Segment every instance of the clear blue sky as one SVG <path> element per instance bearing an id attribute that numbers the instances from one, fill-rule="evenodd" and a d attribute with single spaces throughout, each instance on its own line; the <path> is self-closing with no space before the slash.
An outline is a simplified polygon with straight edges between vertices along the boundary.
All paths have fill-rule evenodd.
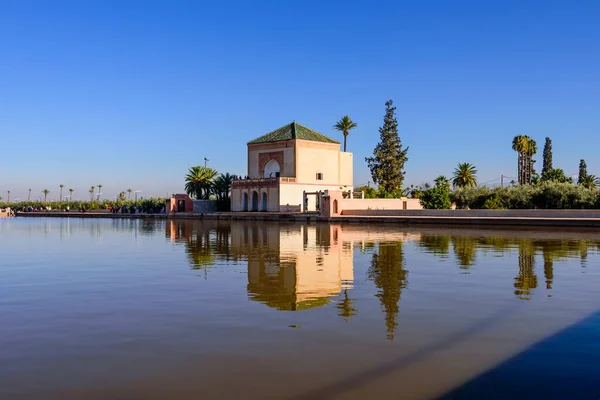
<path id="1" fill-rule="evenodd" d="M 187 168 L 209 158 L 209 166 L 223 172 L 246 174 L 246 142 L 294 120 L 342 141 L 331 125 L 346 113 L 359 124 L 349 137 L 348 148 L 355 154 L 355 185 L 371 180 L 364 159 L 377 143 L 386 99 L 393 99 L 398 110 L 399 131 L 404 144 L 410 146 L 406 184 L 420 184 L 441 174 L 450 175 L 457 162 L 470 162 L 478 166 L 480 182 L 516 173 L 516 156 L 511 149 L 512 136 L 523 133 L 536 139 L 541 154 L 545 135 L 553 139 L 555 165 L 576 174 L 580 157 L 586 159 L 590 173 L 600 174 L 600 1 L 507 0 L 447 1 L 176 1 L 120 0 L 58 1 L 5 0 L 0 2 L 0 196 L 26 198 L 29 187 L 37 196 L 42 188 L 52 189 L 51 198 L 57 198 L 59 183 L 76 189 L 76 196 L 86 199 L 89 186 L 103 183 L 106 198 L 128 188 L 139 189 L 146 196 L 182 191 Z"/>

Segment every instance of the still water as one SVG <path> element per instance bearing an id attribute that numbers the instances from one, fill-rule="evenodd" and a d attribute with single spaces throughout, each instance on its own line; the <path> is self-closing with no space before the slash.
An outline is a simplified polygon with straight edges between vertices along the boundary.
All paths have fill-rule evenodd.
<path id="1" fill-rule="evenodd" d="M 224 398 L 255 399 L 318 399 L 541 398 L 600 399 L 600 232 L 584 231 L 439 229 L 395 226 L 196 221 L 168 221 L 16 218 L 0 220 L 0 399 L 201 399 Z"/>

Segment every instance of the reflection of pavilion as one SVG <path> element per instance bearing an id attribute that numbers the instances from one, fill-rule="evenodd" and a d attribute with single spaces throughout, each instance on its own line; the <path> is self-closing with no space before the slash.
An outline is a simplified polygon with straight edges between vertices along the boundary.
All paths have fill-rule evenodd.
<path id="1" fill-rule="evenodd" d="M 383 242 L 394 243 L 420 239 L 418 234 L 377 227 L 345 226 L 321 224 L 307 225 L 289 223 L 273 224 L 263 224 L 258 222 L 201 220 L 197 221 L 167 220 L 166 235 L 171 241 L 185 243 L 186 251 L 193 268 L 205 268 L 213 265 L 217 259 L 238 260 L 248 260 L 248 283 L 247 288 L 250 299 L 261 302 L 280 310 L 299 310 L 317 307 L 330 303 L 332 297 L 342 294 L 347 298 L 347 289 L 351 289 L 354 277 L 353 266 L 354 248 L 373 247 L 374 243 Z M 341 309 L 342 314 L 350 312 Z"/>
<path id="2" fill-rule="evenodd" d="M 232 228 L 232 247 L 239 249 L 248 254 L 248 292 L 251 299 L 280 310 L 300 310 L 322 306 L 330 302 L 330 298 L 338 295 L 345 289 L 352 288 L 353 276 L 353 246 L 342 246 L 342 241 L 336 239 L 340 231 L 339 226 L 319 225 L 314 226 L 302 225 L 291 225 L 278 230 L 268 225 L 242 225 L 240 230 Z"/>

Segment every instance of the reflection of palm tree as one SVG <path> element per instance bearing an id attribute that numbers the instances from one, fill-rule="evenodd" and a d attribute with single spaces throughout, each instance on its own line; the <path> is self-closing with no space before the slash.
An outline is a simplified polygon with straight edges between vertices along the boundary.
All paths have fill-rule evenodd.
<path id="1" fill-rule="evenodd" d="M 477 242 L 475 237 L 470 236 L 452 236 L 452 242 L 455 255 L 456 256 L 461 269 L 468 270 L 474 264 L 477 246 Z"/>
<path id="2" fill-rule="evenodd" d="M 544 264 L 544 273 L 546 285 L 546 289 L 552 289 L 553 277 L 553 256 L 550 248 L 542 247 Z"/>
<path id="3" fill-rule="evenodd" d="M 515 293 L 521 300 L 531 300 L 532 290 L 533 289 L 537 288 L 537 277 L 534 270 L 535 264 L 535 250 L 531 241 L 528 240 L 519 242 L 519 253 L 518 257 L 519 269 L 519 273 L 514 282 Z"/>
<path id="4" fill-rule="evenodd" d="M 399 311 L 399 307 L 398 303 L 403 289 L 407 287 L 407 278 L 408 272 L 404 268 L 403 245 L 402 241 L 397 243 L 380 243 L 378 253 L 374 253 L 368 275 L 378 289 L 376 296 L 380 300 L 382 308 L 386 315 L 387 338 L 392 341 L 395 335 L 395 331 L 398 324 L 397 318 Z"/>
<path id="5" fill-rule="evenodd" d="M 210 240 L 210 231 L 207 230 L 202 232 L 197 232 L 196 235 L 191 235 L 187 238 L 186 247 L 186 252 L 193 269 L 202 269 L 212 265 L 214 261 L 214 256 Z"/>
<path id="6" fill-rule="evenodd" d="M 580 244 L 580 262 L 582 267 L 586 267 L 588 254 L 588 242 L 586 241 L 581 241 Z"/>
<path id="7" fill-rule="evenodd" d="M 344 291 L 344 298 L 338 302 L 336 306 L 338 310 L 338 315 L 344 318 L 347 323 L 349 319 L 352 315 L 353 316 L 357 315 L 357 309 L 353 305 L 353 300 L 348 297 L 347 288 Z"/>

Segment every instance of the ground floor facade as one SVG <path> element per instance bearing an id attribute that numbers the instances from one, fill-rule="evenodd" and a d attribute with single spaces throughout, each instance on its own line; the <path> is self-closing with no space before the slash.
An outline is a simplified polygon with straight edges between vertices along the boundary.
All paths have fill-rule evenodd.
<path id="1" fill-rule="evenodd" d="M 329 191 L 342 189 L 337 185 L 326 185 L 304 184 L 298 183 L 292 178 L 264 178 L 262 179 L 248 179 L 235 181 L 231 190 L 231 202 L 232 212 L 302 212 L 311 211 L 315 212 L 319 211 L 321 202 L 324 194 Z M 352 188 L 346 188 L 351 192 Z"/>

